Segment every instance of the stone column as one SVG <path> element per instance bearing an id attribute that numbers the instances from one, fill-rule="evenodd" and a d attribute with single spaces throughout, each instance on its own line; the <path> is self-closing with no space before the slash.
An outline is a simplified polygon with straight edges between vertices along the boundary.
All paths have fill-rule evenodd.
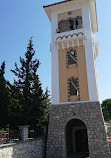
<path id="1" fill-rule="evenodd" d="M 31 126 L 28 125 L 26 126 L 19 126 L 19 128 L 21 136 L 21 140 L 23 141 L 27 141 L 28 139 L 28 128 Z"/>

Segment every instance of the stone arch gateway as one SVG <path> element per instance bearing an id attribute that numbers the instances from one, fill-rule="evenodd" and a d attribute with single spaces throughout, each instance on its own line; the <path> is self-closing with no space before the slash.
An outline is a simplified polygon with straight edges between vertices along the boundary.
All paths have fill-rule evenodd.
<path id="1" fill-rule="evenodd" d="M 78 119 L 73 119 L 69 121 L 66 126 L 66 148 L 67 156 L 68 158 L 75 157 L 89 157 L 89 150 L 88 141 L 87 128 L 83 121 L 82 121 Z"/>

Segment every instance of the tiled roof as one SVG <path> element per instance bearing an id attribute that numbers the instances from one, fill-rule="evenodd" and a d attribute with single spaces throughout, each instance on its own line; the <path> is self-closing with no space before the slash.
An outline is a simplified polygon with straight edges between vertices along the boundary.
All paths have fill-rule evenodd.
<path id="1" fill-rule="evenodd" d="M 52 4 L 44 6 L 43 5 L 44 8 L 49 7 L 55 5 L 61 4 L 69 1 L 73 1 L 71 0 L 67 0 L 63 1 Z"/>

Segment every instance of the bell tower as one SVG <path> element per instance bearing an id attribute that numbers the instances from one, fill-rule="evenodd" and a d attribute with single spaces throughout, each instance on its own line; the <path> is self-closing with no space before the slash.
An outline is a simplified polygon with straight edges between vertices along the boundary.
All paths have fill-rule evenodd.
<path id="1" fill-rule="evenodd" d="M 85 0 L 81 1 L 81 0 L 72 0 L 67 1 L 63 1 L 62 3 L 58 3 L 53 5 L 43 6 L 51 22 L 51 49 L 52 71 L 52 104 L 58 104 L 63 102 L 84 101 L 98 101 L 98 91 L 97 87 L 96 68 L 96 58 L 98 55 L 98 44 L 96 35 L 93 34 L 97 32 L 97 23 L 96 12 L 95 1 L 90 1 L 88 5 Z"/>
<path id="2" fill-rule="evenodd" d="M 46 158 L 80 158 L 84 157 L 97 158 L 110 158 L 109 154 L 110 155 L 108 142 L 104 124 L 104 121 L 98 97 L 98 90 L 96 72 L 96 59 L 98 55 L 98 42 L 97 38 L 95 34 L 98 30 L 97 24 L 96 5 L 96 0 L 68 0 L 49 5 L 44 6 L 45 11 L 48 17 L 51 22 L 51 51 L 52 85 L 52 105 L 50 111 L 49 119 L 48 132 L 47 147 Z"/>

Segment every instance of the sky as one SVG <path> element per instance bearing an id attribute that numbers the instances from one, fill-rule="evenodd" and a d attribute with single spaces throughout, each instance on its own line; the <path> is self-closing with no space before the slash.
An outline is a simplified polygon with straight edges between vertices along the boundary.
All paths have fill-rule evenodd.
<path id="1" fill-rule="evenodd" d="M 15 77 L 10 70 L 15 68 L 13 63 L 17 62 L 18 66 L 20 66 L 19 59 L 20 55 L 23 59 L 25 53 L 27 49 L 28 42 L 31 36 L 33 39 L 34 48 L 36 52 L 35 57 L 39 59 L 41 64 L 39 68 L 38 72 L 44 92 L 47 85 L 51 92 L 51 55 L 50 51 L 51 33 L 51 27 L 50 22 L 43 8 L 43 4 L 44 5 L 50 4 L 61 1 L 59 0 L 0 0 L 0 66 L 4 60 L 6 64 L 5 75 L 6 80 L 9 80 L 12 84 Z M 110 19 L 111 13 L 111 0 L 96 0 L 97 6 L 98 31 L 97 35 L 99 44 L 99 55 L 97 59 L 97 75 L 99 94 L 100 102 L 105 99 L 111 98 L 111 38 L 111 17 Z"/>

